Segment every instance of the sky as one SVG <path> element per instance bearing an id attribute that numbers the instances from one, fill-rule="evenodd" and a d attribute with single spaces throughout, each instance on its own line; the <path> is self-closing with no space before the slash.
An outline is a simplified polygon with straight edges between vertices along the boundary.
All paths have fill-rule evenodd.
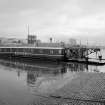
<path id="1" fill-rule="evenodd" d="M 67 40 L 70 38 L 75 38 L 79 40 L 89 41 L 92 42 L 97 43 L 104 42 L 105 36 L 105 0 L 0 0 L 0 37 L 4 37 L 23 38 L 27 38 L 28 24 L 29 26 L 30 34 L 36 34 L 39 39 L 44 40 L 50 40 L 48 39 L 53 36 L 54 40 Z"/>

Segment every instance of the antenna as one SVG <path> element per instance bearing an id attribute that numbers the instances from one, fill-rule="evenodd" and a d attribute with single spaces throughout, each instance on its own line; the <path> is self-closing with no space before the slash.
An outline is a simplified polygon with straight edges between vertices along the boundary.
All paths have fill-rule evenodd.
<path id="1" fill-rule="evenodd" d="M 88 40 L 87 38 L 87 47 L 89 45 Z"/>
<path id="2" fill-rule="evenodd" d="M 29 33 L 30 35 L 29 30 L 29 25 L 27 25 L 27 32 L 28 30 L 27 35 L 28 33 L 27 40 L 28 45 L 30 41 L 29 40 Z"/>
<path id="3" fill-rule="evenodd" d="M 28 26 L 28 37 L 30 33 L 29 26 L 28 24 Z"/>
<path id="4" fill-rule="evenodd" d="M 80 47 L 81 45 L 81 38 L 80 40 Z"/>

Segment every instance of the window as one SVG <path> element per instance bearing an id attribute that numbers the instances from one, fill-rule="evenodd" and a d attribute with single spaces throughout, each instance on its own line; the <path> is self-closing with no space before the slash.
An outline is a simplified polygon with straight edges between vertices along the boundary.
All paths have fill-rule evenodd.
<path id="1" fill-rule="evenodd" d="M 53 50 L 50 50 L 50 54 L 53 54 L 54 53 Z"/>
<path id="2" fill-rule="evenodd" d="M 43 53 L 43 49 L 39 49 L 39 53 L 43 54 L 41 53 Z"/>
<path id="3" fill-rule="evenodd" d="M 59 54 L 62 54 L 62 52 L 63 51 L 59 50 Z"/>

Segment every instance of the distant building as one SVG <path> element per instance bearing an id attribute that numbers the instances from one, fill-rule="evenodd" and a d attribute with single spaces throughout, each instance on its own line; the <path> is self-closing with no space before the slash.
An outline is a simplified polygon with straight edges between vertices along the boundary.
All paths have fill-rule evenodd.
<path id="1" fill-rule="evenodd" d="M 20 45 L 24 44 L 22 39 L 10 38 L 0 38 L 0 43 L 1 47 L 3 45 L 11 46 L 10 45 L 12 46 L 13 45 Z"/>
<path id="2" fill-rule="evenodd" d="M 70 38 L 69 40 L 69 44 L 72 45 L 77 45 L 76 39 Z"/>
<path id="3" fill-rule="evenodd" d="M 35 44 L 37 39 L 38 38 L 34 35 L 28 35 L 28 44 Z"/>

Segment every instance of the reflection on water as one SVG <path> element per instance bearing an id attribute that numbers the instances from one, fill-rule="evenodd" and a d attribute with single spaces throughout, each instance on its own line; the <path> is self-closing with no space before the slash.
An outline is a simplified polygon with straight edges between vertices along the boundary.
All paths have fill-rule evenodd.
<path id="1" fill-rule="evenodd" d="M 56 91 L 61 89 L 72 81 L 78 78 L 78 74 L 81 73 L 97 73 L 102 72 L 101 69 L 102 67 L 104 69 L 105 67 L 91 66 L 87 65 L 87 64 L 69 63 L 53 63 L 35 62 L 24 62 L 20 61 L 4 60 L 0 60 L 0 94 L 4 94 L 3 95 L 7 101 L 8 101 L 12 104 L 10 105 L 17 105 L 21 104 L 24 105 L 28 102 L 26 101 L 30 102 L 34 97 L 35 99 L 36 94 L 41 94 L 46 95 L 54 93 Z M 23 101 L 19 98 L 20 94 Z M 8 94 L 12 97 L 6 97 L 9 95 L 6 94 Z M 6 92 L 8 90 L 11 92 Z M 13 100 L 14 98 L 14 102 Z M 6 88 L 3 88 L 4 87 Z"/>

